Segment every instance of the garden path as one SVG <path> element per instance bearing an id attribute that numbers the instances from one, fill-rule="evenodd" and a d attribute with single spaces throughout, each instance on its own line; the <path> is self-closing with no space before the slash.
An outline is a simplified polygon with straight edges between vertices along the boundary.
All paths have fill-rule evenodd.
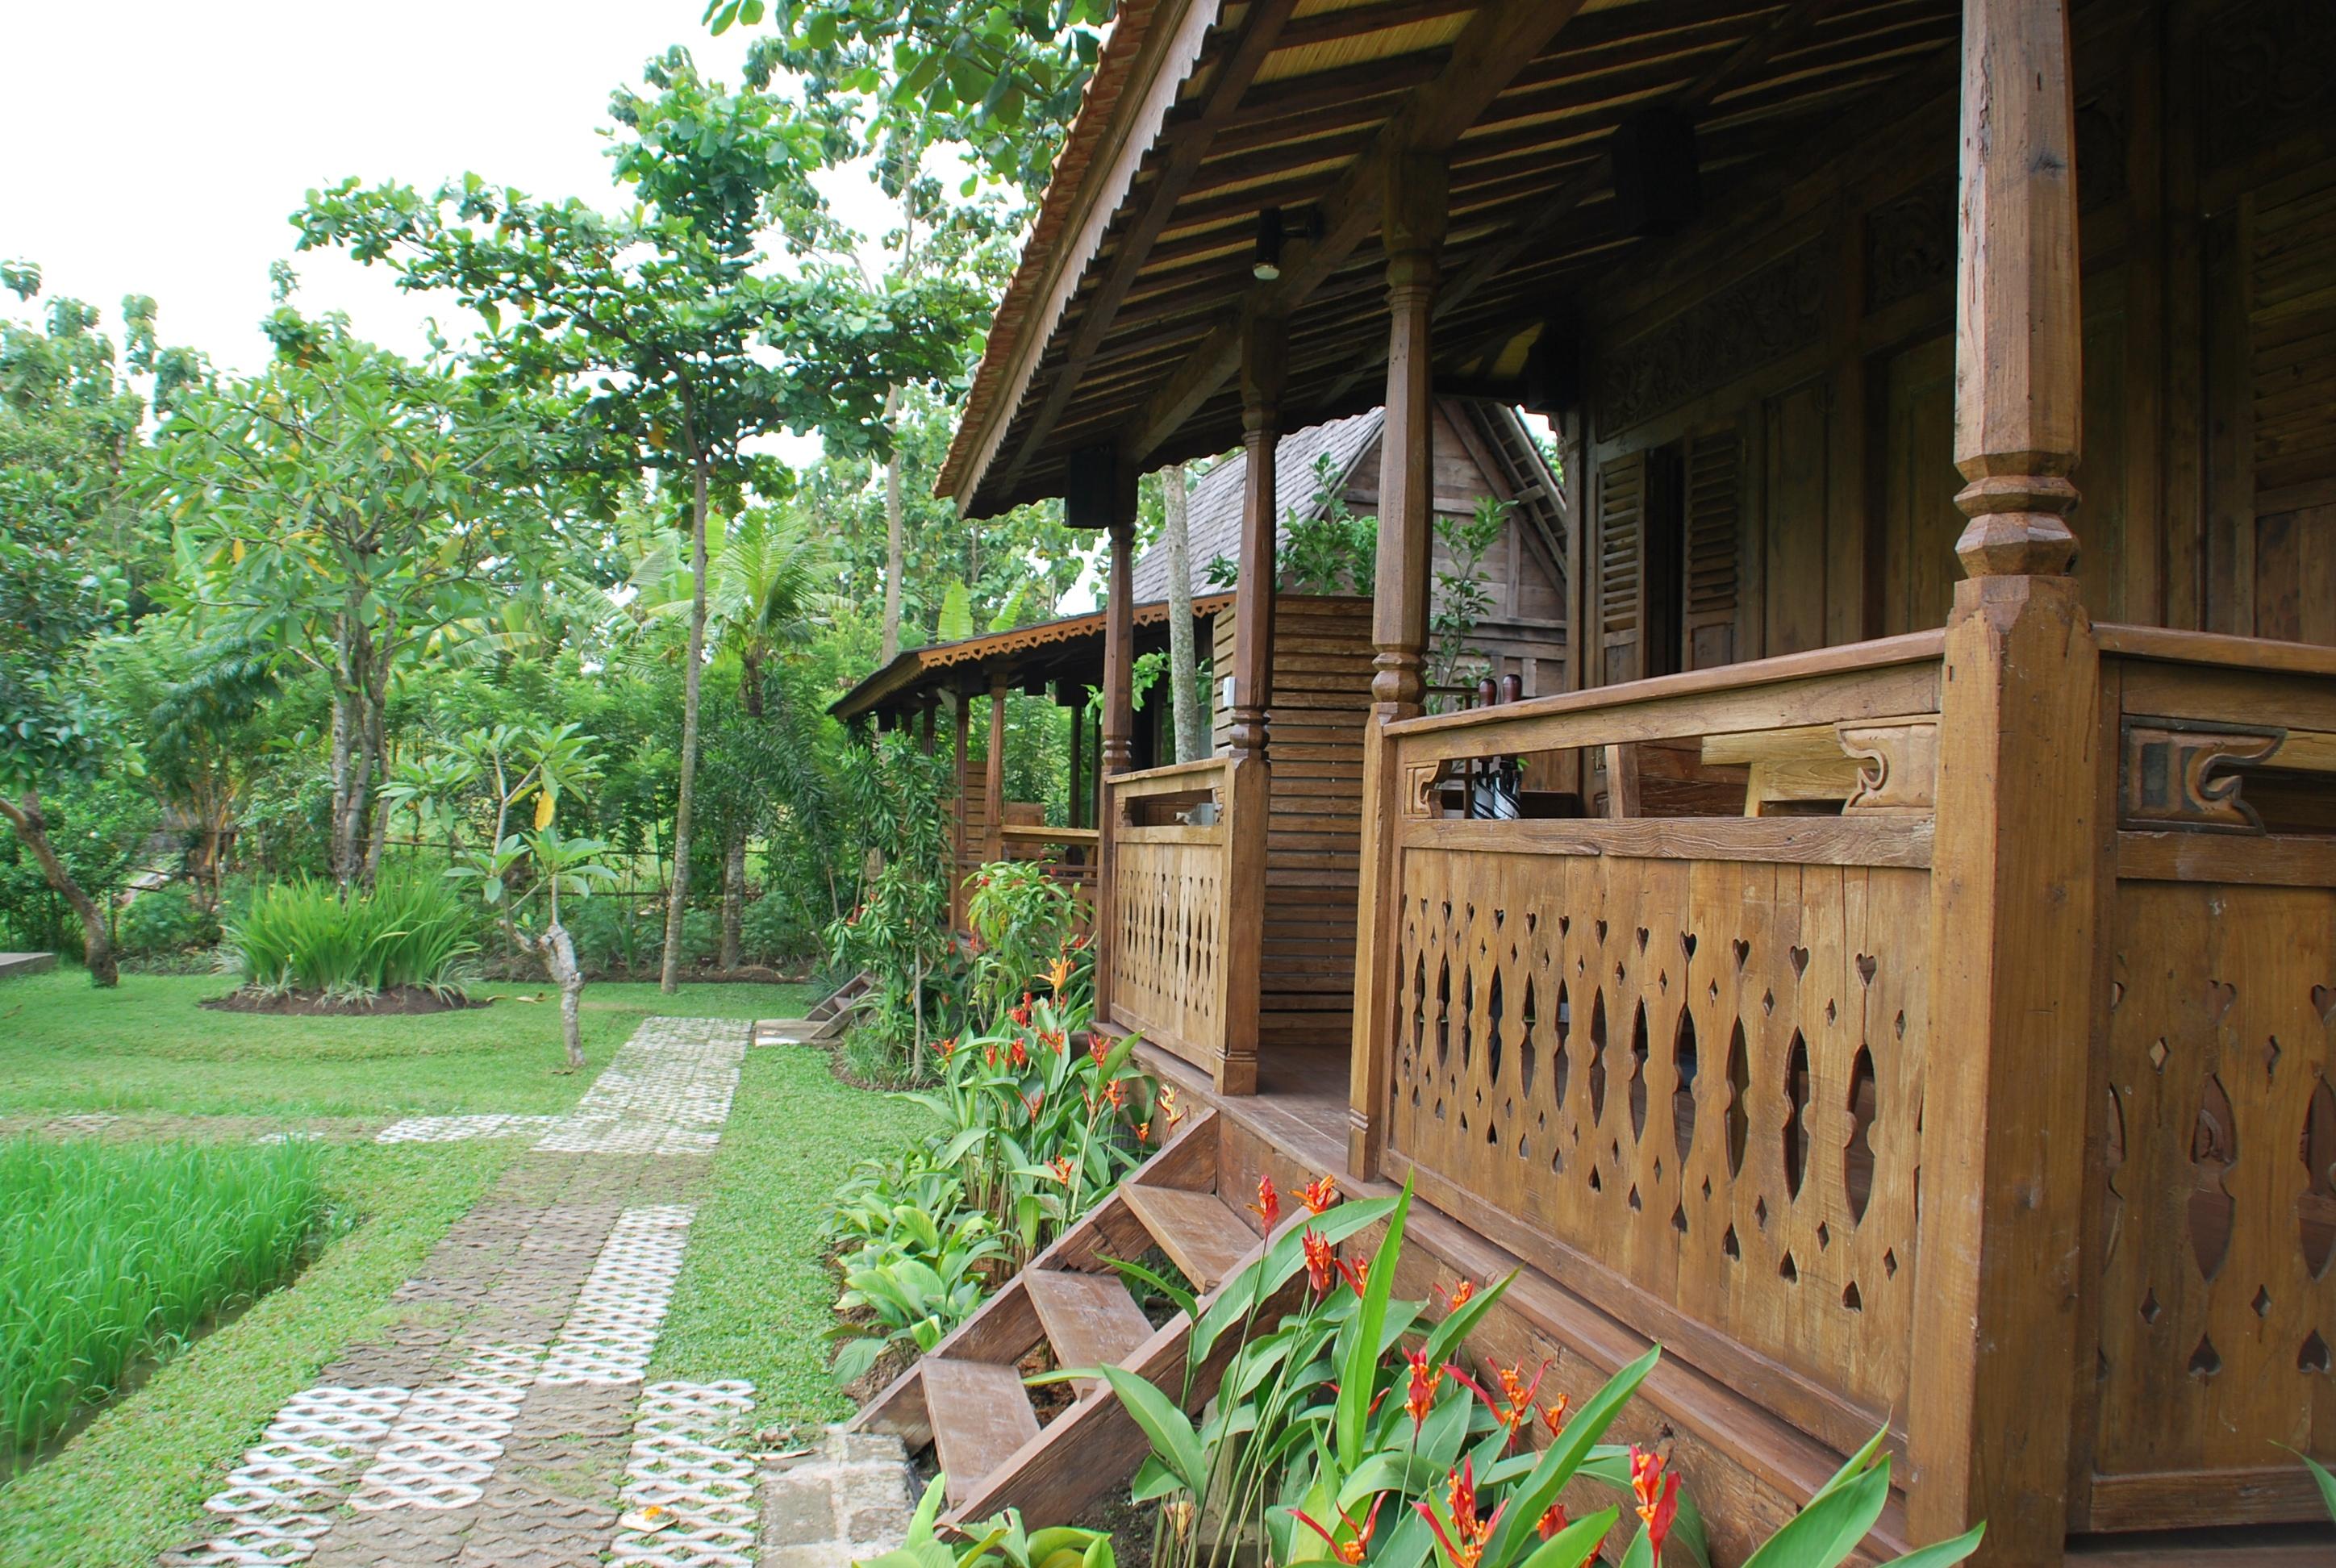
<path id="1" fill-rule="evenodd" d="M 536 1140 L 397 1292 L 398 1319 L 379 1340 L 353 1348 L 285 1406 L 207 1504 L 214 1533 L 161 1559 L 165 1568 L 265 1568 L 304 1562 L 320 1568 L 546 1568 L 612 1563 L 720 1568 L 824 1568 L 896 1543 L 907 1514 L 906 1468 L 897 1443 L 841 1435 L 789 1460 L 763 1460 L 752 1451 L 754 1388 L 748 1382 L 643 1383 L 686 1246 L 708 1155 L 718 1146 L 750 1032 L 745 1021 L 648 1018 L 567 1115 L 412 1118 L 380 1132 L 384 1143 L 530 1135 Z M 674 1522 L 655 1531 L 634 1527 L 651 1505 L 669 1510 Z"/>

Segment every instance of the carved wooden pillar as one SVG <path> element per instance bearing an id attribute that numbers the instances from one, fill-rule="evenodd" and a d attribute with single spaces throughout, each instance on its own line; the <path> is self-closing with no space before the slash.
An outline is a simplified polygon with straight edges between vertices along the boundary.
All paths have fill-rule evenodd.
<path id="1" fill-rule="evenodd" d="M 2059 1564 L 2068 1527 L 2071 1423 L 2094 1380 L 2089 1355 L 2078 1366 L 2084 1279 L 2082 1215 L 2093 1032 L 2103 1011 L 2095 979 L 2098 889 L 2115 822 L 2108 807 L 2098 648 L 2069 570 L 2081 403 L 2073 113 L 2063 0 L 1967 0 L 1965 10 L 1955 451 L 1969 524 L 1956 548 L 1966 570 L 1949 623 L 1942 692 L 1930 941 L 1932 977 L 1913 1378 L 1908 1406 L 1911 1530 L 1925 1543 L 1987 1520 L 1985 1560 L 1993 1564 Z"/>
<path id="2" fill-rule="evenodd" d="M 1349 1170 L 1358 1177 L 1376 1174 L 1381 1154 L 1397 982 L 1393 961 L 1399 902 L 1395 839 L 1399 797 L 1386 725 L 1421 712 L 1429 599 L 1433 511 L 1431 325 L 1438 253 L 1445 224 L 1448 175 L 1441 161 L 1417 156 L 1395 160 L 1388 178 L 1384 220 L 1390 317 L 1373 626 L 1375 675 L 1365 737 L 1357 969 L 1350 1085 Z"/>
<path id="3" fill-rule="evenodd" d="M 1251 323 L 1244 344 L 1242 377 L 1245 469 L 1226 768 L 1222 787 L 1226 846 L 1219 962 L 1221 1041 L 1214 1081 L 1221 1093 L 1253 1094 L 1256 1085 L 1271 789 L 1267 719 L 1271 699 L 1279 513 L 1275 466 L 1287 352 L 1286 323 L 1263 317 Z"/>
<path id="4" fill-rule="evenodd" d="M 1005 857 L 1004 824 L 1006 726 L 1007 683 L 1004 675 L 993 675 L 989 688 L 989 713 L 986 756 L 985 792 L 988 808 L 988 827 L 984 852 L 986 862 L 998 862 Z"/>
<path id="5" fill-rule="evenodd" d="M 1099 1024 L 1112 1021 L 1112 969 L 1116 935 L 1115 833 L 1117 823 L 1107 780 L 1129 769 L 1133 753 L 1133 533 L 1137 506 L 1133 469 L 1107 449 L 1081 455 L 1065 514 L 1075 526 L 1105 528 L 1109 541 L 1097 789 L 1098 864 L 1095 898 L 1095 1018 Z"/>

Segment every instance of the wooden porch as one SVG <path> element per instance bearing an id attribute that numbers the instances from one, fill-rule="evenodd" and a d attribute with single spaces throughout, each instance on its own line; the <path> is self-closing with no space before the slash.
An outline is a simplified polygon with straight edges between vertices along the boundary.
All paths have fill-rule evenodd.
<path id="1" fill-rule="evenodd" d="M 1667 1435 L 1730 1563 L 1876 1428 L 1888 1428 L 1899 1492 L 1876 1548 L 1942 1539 L 1983 1518 L 1991 1563 L 2327 1561 L 2320 1501 L 2285 1448 L 2336 1454 L 2336 119 L 2289 67 L 2336 46 L 2326 9 L 2285 0 L 2075 5 L 2050 3 L 1310 5 L 1148 9 L 1113 51 L 989 351 L 945 484 L 972 511 L 1053 492 L 1113 550 L 1102 687 L 1098 1017 L 1216 1109 L 1212 1190 L 1335 1169 L 1350 1183 L 1416 1183 L 1425 1271 L 1525 1271 L 1479 1352 L 1553 1359 L 1552 1387 L 1578 1398 L 1652 1340 L 1669 1349 L 1631 1434 Z M 1279 753 L 1274 444 L 1365 388 L 1386 406 L 1368 694 L 1352 716 L 1356 831 L 1348 1049 L 1270 1037 Z M 1432 408 L 1460 391 L 1533 405 L 1553 420 L 1568 491 L 1566 690 L 1428 715 Z M 1239 433 L 1250 474 L 1217 757 L 1173 769 L 1134 767 L 1126 693 L 1134 472 Z"/>

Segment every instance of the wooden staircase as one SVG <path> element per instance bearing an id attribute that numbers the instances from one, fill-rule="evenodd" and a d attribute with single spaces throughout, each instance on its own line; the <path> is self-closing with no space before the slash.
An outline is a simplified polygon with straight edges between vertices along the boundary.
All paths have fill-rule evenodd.
<path id="1" fill-rule="evenodd" d="M 1181 1313 L 1154 1329 L 1106 1259 L 1137 1260 L 1157 1244 L 1205 1300 L 1262 1249 L 1257 1222 L 1234 1195 L 1218 1193 L 1213 1111 L 1195 1114 L 1169 1144 L 863 1409 L 852 1428 L 900 1435 L 913 1451 L 930 1441 L 947 1479 L 948 1522 L 970 1523 L 1015 1506 L 1034 1519 L 1073 1519 L 1124 1481 L 1149 1450 L 1144 1437 L 1102 1378 L 1077 1378 L 1075 1401 L 1042 1427 L 1017 1367 L 1043 1342 L 1060 1368 L 1114 1365 L 1137 1372 L 1173 1395 L 1183 1392 L 1190 1320 Z M 1219 1367 L 1199 1368 L 1191 1386 L 1195 1402 L 1209 1396 Z"/>

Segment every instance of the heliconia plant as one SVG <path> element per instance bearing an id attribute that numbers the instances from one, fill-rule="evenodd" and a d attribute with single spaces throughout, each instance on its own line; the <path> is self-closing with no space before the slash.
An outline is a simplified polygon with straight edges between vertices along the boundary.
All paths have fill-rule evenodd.
<path id="1" fill-rule="evenodd" d="M 1566 1398 L 1541 1398 L 1544 1371 L 1514 1365 L 1479 1379 L 1461 1365 L 1462 1346 L 1502 1299 L 1511 1280 L 1438 1287 L 1444 1315 L 1392 1293 L 1412 1194 L 1329 1204 L 1314 1188 L 1259 1258 L 1207 1302 L 1169 1290 L 1193 1320 L 1183 1399 L 1115 1367 L 1087 1370 L 1106 1378 L 1152 1445 L 1130 1495 L 1159 1504 L 1153 1561 L 1179 1568 L 1230 1563 L 1251 1545 L 1275 1568 L 1318 1563 L 1417 1568 L 1580 1568 L 1599 1554 L 1630 1506 L 1636 1525 L 1619 1568 L 1708 1568 L 1703 1522 L 1663 1453 L 1604 1441 L 1608 1428 L 1660 1359 L 1659 1346 L 1619 1370 L 1577 1408 Z M 1746 1568 L 1835 1568 L 1864 1540 L 1887 1498 L 1889 1466 L 1877 1435 Z M 1193 1377 L 1229 1334 L 1237 1336 L 1202 1420 L 1192 1420 Z M 1946 1568 L 1976 1550 L 1980 1530 L 1900 1559 L 1900 1568 Z M 1578 1480 L 1612 1487 L 1623 1501 L 1575 1519 L 1559 1499 Z M 1368 1256 L 1338 1256 L 1340 1242 L 1381 1223 L 1385 1233 Z M 1270 1227 L 1280 1198 L 1267 1183 L 1254 1208 Z M 1163 1283 L 1133 1264 L 1122 1270 L 1158 1288 Z"/>
<path id="2" fill-rule="evenodd" d="M 1063 1526 L 1027 1531 L 1017 1509 L 958 1532 L 963 1538 L 956 1543 L 941 1539 L 935 1524 L 943 1499 L 946 1476 L 936 1475 L 927 1486 L 900 1547 L 873 1558 L 854 1561 L 852 1568 L 1116 1568 L 1111 1536 L 1105 1532 Z"/>

